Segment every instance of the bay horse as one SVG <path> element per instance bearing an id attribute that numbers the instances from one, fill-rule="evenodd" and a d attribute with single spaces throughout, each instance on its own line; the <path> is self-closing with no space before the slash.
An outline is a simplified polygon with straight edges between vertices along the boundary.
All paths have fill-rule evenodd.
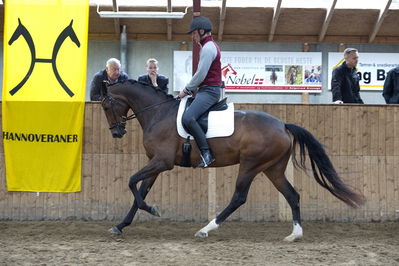
<path id="1" fill-rule="evenodd" d="M 217 160 L 210 167 L 220 167 L 239 164 L 239 170 L 234 192 L 231 200 L 227 207 L 214 219 L 196 233 L 196 237 L 207 237 L 209 231 L 216 229 L 224 221 L 238 208 L 246 202 L 248 192 L 251 184 L 257 174 L 263 172 L 288 202 L 292 210 L 293 232 L 283 240 L 293 241 L 303 236 L 301 221 L 299 201 L 299 195 L 288 181 L 285 175 L 287 164 L 291 156 L 296 167 L 306 170 L 305 161 L 308 156 L 315 181 L 333 195 L 348 205 L 355 208 L 363 204 L 365 200 L 363 196 L 354 191 L 344 183 L 335 170 L 321 143 L 307 130 L 294 124 L 287 124 L 264 112 L 252 110 L 236 110 L 234 114 L 235 131 L 230 137 L 209 138 L 209 144 Z M 101 103 L 107 119 L 113 138 L 122 138 L 126 132 L 125 127 L 127 120 L 136 117 L 143 131 L 143 144 L 149 160 L 147 165 L 130 177 L 129 186 L 135 198 L 132 207 L 121 223 L 113 227 L 109 231 L 114 234 L 122 234 L 123 228 L 131 224 L 138 209 L 144 210 L 153 215 L 160 216 L 158 208 L 147 204 L 144 200 L 160 173 L 172 169 L 182 161 L 182 143 L 186 140 L 179 136 L 176 129 L 176 119 L 180 100 L 163 92 L 159 89 L 133 80 L 109 86 Z M 200 162 L 199 151 L 192 140 L 191 165 L 196 165 Z M 295 148 L 298 144 L 300 149 L 298 161 L 295 157 Z M 126 117 L 131 108 L 133 115 Z M 142 180 L 140 188 L 135 185 Z"/>

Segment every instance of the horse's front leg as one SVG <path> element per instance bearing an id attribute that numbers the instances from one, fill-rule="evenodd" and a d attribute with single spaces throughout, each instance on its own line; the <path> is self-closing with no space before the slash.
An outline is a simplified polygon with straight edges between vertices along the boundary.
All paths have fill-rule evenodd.
<path id="1" fill-rule="evenodd" d="M 138 209 L 138 205 L 135 199 L 134 202 L 131 208 L 126 216 L 121 223 L 116 226 L 113 227 L 108 231 L 114 234 L 122 234 L 122 232 L 123 228 L 130 225 L 131 224 Z M 157 177 L 158 176 L 154 176 L 143 181 L 140 186 L 139 191 L 140 194 L 144 200 L 146 196 L 152 187 Z"/>
<path id="2" fill-rule="evenodd" d="M 147 165 L 131 177 L 129 182 L 129 186 L 135 198 L 138 208 L 146 211 L 151 214 L 157 216 L 161 216 L 157 208 L 153 206 L 149 206 L 144 200 L 143 196 L 138 191 L 136 186 L 138 182 L 143 181 L 149 178 L 155 178 L 162 172 L 173 168 L 173 164 L 169 164 L 162 160 L 153 157 Z"/>

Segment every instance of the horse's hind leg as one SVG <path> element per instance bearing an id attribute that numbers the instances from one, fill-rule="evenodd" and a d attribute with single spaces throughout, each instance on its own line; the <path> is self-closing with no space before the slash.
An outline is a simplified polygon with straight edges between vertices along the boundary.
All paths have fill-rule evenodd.
<path id="1" fill-rule="evenodd" d="M 214 219 L 210 222 L 204 227 L 195 234 L 196 237 L 201 237 L 203 238 L 208 236 L 208 232 L 212 230 L 217 229 L 220 224 L 225 220 L 238 208 L 246 202 L 247 197 L 250 186 L 257 172 L 253 170 L 251 171 L 245 170 L 241 163 L 239 174 L 236 183 L 235 191 L 231 200 L 228 206 Z"/>
<path id="2" fill-rule="evenodd" d="M 282 163 L 282 164 L 275 166 L 272 168 L 265 171 L 264 172 L 268 177 L 277 189 L 285 198 L 291 207 L 293 220 L 293 232 L 283 240 L 290 242 L 297 240 L 303 237 L 303 231 L 301 226 L 300 207 L 299 203 L 300 197 L 299 195 L 293 187 L 287 180 L 284 172 L 286 168 L 286 163 Z"/>

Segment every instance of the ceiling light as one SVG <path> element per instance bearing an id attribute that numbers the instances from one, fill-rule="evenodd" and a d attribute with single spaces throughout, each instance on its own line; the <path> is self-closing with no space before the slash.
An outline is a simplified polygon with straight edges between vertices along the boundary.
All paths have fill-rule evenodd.
<path id="1" fill-rule="evenodd" d="M 164 18 L 177 19 L 181 19 L 184 17 L 185 13 L 181 12 L 158 12 L 136 11 L 120 11 L 116 12 L 112 11 L 100 11 L 98 13 L 101 18 Z"/>
<path id="2" fill-rule="evenodd" d="M 101 18 L 161 18 L 178 19 L 182 19 L 187 12 L 187 8 L 186 7 L 186 12 L 167 12 L 145 11 L 99 11 L 99 5 L 97 5 L 97 12 Z"/>

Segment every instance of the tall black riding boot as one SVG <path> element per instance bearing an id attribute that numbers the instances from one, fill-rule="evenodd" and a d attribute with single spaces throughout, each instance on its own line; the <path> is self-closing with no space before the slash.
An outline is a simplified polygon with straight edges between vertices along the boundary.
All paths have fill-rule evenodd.
<path id="1" fill-rule="evenodd" d="M 200 163 L 197 167 L 204 168 L 208 166 L 213 162 L 215 161 L 215 158 L 212 153 L 207 142 L 205 134 L 202 130 L 198 124 L 195 125 L 190 128 L 190 132 L 193 136 L 196 142 L 201 154 L 200 155 L 200 159 L 201 159 Z"/>
<path id="2" fill-rule="evenodd" d="M 207 167 L 216 160 L 212 153 L 210 149 L 202 149 L 201 152 L 201 161 L 198 167 L 203 168 Z"/>
<path id="3" fill-rule="evenodd" d="M 188 119 L 185 124 L 188 129 L 189 129 L 189 133 L 193 136 L 200 151 L 201 155 L 200 154 L 201 159 L 200 163 L 197 167 L 204 168 L 208 166 L 213 162 L 216 160 L 215 159 L 210 149 L 204 132 L 196 120 L 192 119 Z"/>

